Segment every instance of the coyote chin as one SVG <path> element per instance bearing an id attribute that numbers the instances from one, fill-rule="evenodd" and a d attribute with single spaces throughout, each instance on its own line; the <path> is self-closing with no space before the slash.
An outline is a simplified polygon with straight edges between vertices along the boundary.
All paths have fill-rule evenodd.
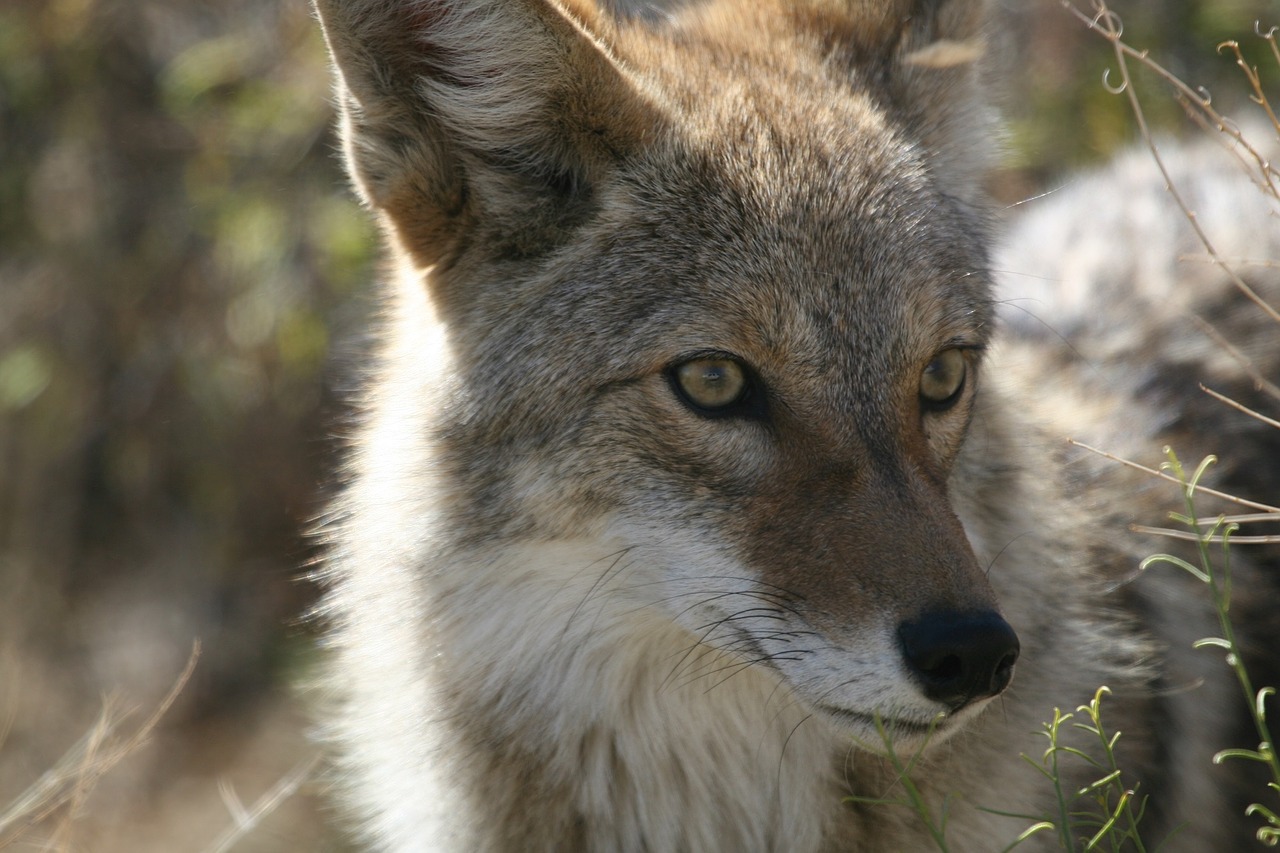
<path id="1" fill-rule="evenodd" d="M 1135 388 L 1119 410 L 1096 405 L 1099 378 L 1069 365 L 1056 337 L 1016 325 L 996 352 L 991 216 L 980 184 L 995 146 L 978 76 L 986 5 L 978 0 L 747 0 L 699 3 L 677 13 L 618 18 L 579 0 L 316 0 L 336 71 L 346 162 L 391 254 L 386 320 L 350 460 L 349 483 L 326 530 L 331 707 L 326 722 L 346 803 L 363 841 L 378 850 L 890 851 L 930 847 L 927 827 L 906 808 L 860 802 L 901 791 L 885 747 L 916 760 L 912 777 L 935 814 L 945 807 L 951 850 L 1000 850 L 1028 823 L 987 811 L 1036 815 L 1053 810 L 1053 791 L 1019 753 L 1041 754 L 1040 722 L 1110 686 L 1124 767 L 1152 798 L 1145 826 L 1154 839 L 1189 821 L 1167 849 L 1224 850 L 1248 835 L 1230 773 L 1207 758 L 1238 739 L 1238 696 L 1219 661 L 1184 650 L 1214 623 L 1176 577 L 1127 582 L 1146 543 L 1131 543 L 1121 520 L 1166 504 L 1174 494 L 1071 455 L 1056 436 L 1143 434 L 1112 446 L 1150 448 L 1169 419 Z M 1275 439 L 1244 428 L 1233 443 L 1276 467 Z M 1155 390 L 1177 372 L 1149 363 Z"/>

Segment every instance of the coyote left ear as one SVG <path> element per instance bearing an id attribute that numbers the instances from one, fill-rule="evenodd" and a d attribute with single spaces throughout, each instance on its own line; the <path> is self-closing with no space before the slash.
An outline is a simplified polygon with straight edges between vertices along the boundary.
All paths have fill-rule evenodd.
<path id="1" fill-rule="evenodd" d="M 990 0 L 844 0 L 846 13 L 852 18 L 852 28 L 845 31 L 845 49 L 858 80 L 880 93 L 887 106 L 936 164 L 935 174 L 957 198 L 977 204 L 976 194 L 995 151 L 993 115 L 981 89 L 986 27 Z"/>
<path id="2" fill-rule="evenodd" d="M 890 89 L 911 126 L 937 166 L 933 173 L 946 182 L 953 195 L 975 204 L 979 201 L 973 197 L 991 167 L 998 147 L 995 138 L 996 120 L 982 90 L 982 71 L 985 46 L 984 29 L 991 4 L 985 0 L 913 0 L 903 33 L 894 49 L 894 70 L 890 79 Z"/>
<path id="3" fill-rule="evenodd" d="M 314 0 L 337 72 L 344 142 L 349 170 L 366 203 L 381 213 L 396 242 L 421 266 L 451 263 L 470 250 L 509 258 L 551 248 L 590 205 L 593 188 L 614 162 L 635 145 L 647 124 L 641 99 L 595 28 L 604 26 L 592 4 L 557 0 Z"/>

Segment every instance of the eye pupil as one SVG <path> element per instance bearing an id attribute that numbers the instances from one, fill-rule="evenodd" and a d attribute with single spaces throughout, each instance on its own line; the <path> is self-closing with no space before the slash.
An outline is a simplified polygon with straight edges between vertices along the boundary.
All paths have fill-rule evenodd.
<path id="1" fill-rule="evenodd" d="M 745 395 L 748 385 L 746 374 L 741 364 L 729 358 L 717 357 L 696 358 L 678 365 L 674 371 L 675 382 L 682 396 L 695 407 L 710 411 L 723 410 L 740 402 Z"/>
<path id="2" fill-rule="evenodd" d="M 965 385 L 967 373 L 967 362 L 962 352 L 958 349 L 954 348 L 942 351 L 930 361 L 923 371 L 920 382 L 920 393 L 923 400 L 935 408 L 949 406 L 957 401 Z"/>

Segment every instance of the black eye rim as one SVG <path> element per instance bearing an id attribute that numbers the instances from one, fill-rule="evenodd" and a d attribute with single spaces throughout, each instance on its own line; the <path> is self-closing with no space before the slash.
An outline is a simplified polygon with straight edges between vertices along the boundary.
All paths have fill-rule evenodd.
<path id="1" fill-rule="evenodd" d="M 975 355 L 979 348 L 971 346 L 953 345 L 939 349 L 930 359 L 926 365 L 940 358 L 947 352 L 956 352 L 962 359 L 961 363 L 963 371 L 960 381 L 953 392 L 945 398 L 936 400 L 925 395 L 923 391 L 919 391 L 918 396 L 923 411 L 927 413 L 943 413 L 955 408 L 960 401 L 966 398 L 968 391 L 973 384 L 977 363 Z"/>
<path id="2" fill-rule="evenodd" d="M 668 384 L 676 398 L 688 409 L 699 416 L 709 419 L 740 419 L 763 420 L 767 417 L 766 396 L 763 390 L 763 384 L 756 373 L 747 362 L 735 354 L 718 350 L 706 350 L 686 354 L 672 361 L 664 371 Z M 744 382 L 742 390 L 732 402 L 718 407 L 703 406 L 689 396 L 679 379 L 679 368 L 691 363 L 706 360 L 720 360 L 732 362 L 742 371 Z"/>

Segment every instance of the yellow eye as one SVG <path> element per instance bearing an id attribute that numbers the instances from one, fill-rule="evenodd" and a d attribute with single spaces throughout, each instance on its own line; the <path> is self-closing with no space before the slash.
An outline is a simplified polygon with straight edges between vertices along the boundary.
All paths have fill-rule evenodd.
<path id="1" fill-rule="evenodd" d="M 748 388 L 748 380 L 743 366 L 735 360 L 725 357 L 705 357 L 691 360 L 677 365 L 672 373 L 679 391 L 687 402 L 700 409 L 711 411 L 722 410 L 734 405 L 742 400 Z"/>
<path id="2" fill-rule="evenodd" d="M 933 409 L 946 408 L 958 401 L 965 384 L 967 373 L 967 360 L 960 349 L 952 348 L 943 351 L 934 357 L 925 368 L 920 379 L 920 397 Z"/>

